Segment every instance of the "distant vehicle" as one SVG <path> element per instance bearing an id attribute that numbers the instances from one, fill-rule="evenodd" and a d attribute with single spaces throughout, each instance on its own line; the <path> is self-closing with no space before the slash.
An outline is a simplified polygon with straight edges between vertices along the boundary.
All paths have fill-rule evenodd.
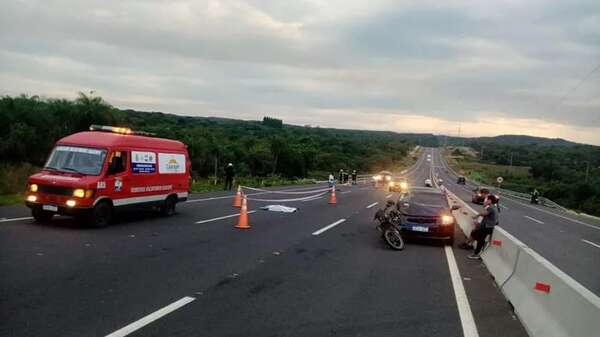
<path id="1" fill-rule="evenodd" d="M 442 185 L 444 181 L 442 180 L 444 179 L 438 178 L 438 184 L 441 185 Z"/>
<path id="2" fill-rule="evenodd" d="M 432 180 L 430 179 L 425 179 L 424 183 L 425 187 L 433 187 L 432 182 Z"/>
<path id="3" fill-rule="evenodd" d="M 172 215 L 175 211 L 176 203 L 187 200 L 190 183 L 190 161 L 185 144 L 178 141 L 146 136 L 126 128 L 92 125 L 89 131 L 76 133 L 58 140 L 42 171 L 29 177 L 25 203 L 31 209 L 33 218 L 39 222 L 49 221 L 56 214 L 78 216 L 84 218 L 89 225 L 96 227 L 108 226 L 115 210 L 127 207 L 148 206 L 158 209 L 165 215 Z"/>
<path id="4" fill-rule="evenodd" d="M 476 204 L 483 204 L 485 199 L 490 193 L 489 189 L 480 187 L 476 187 L 473 191 L 474 192 L 472 196 L 472 202 Z"/>
<path id="5" fill-rule="evenodd" d="M 451 212 L 460 208 L 460 206 L 449 206 L 447 199 L 444 193 L 439 190 L 420 187 L 415 188 L 413 187 L 397 201 L 397 207 L 400 212 L 400 219 L 402 234 L 411 237 L 435 239 L 445 240 L 448 244 L 453 244 L 454 240 L 454 230 L 456 221 Z"/>
<path id="6" fill-rule="evenodd" d="M 408 189 L 408 183 L 405 178 L 396 178 L 389 182 L 388 187 L 389 192 L 398 192 L 402 193 L 407 191 Z"/>
<path id="7" fill-rule="evenodd" d="M 457 179 L 457 184 L 464 185 L 466 184 L 466 178 L 463 176 L 459 176 Z"/>
<path id="8" fill-rule="evenodd" d="M 389 183 L 392 179 L 392 173 L 388 171 L 380 171 L 379 173 L 373 176 L 373 184 L 376 186 L 387 187 Z"/>

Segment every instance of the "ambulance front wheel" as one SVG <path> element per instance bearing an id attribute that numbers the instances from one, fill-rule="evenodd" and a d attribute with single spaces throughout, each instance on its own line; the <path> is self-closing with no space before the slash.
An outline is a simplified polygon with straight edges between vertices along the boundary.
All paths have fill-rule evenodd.
<path id="1" fill-rule="evenodd" d="M 160 208 L 161 214 L 164 216 L 171 216 L 175 214 L 176 202 L 176 197 L 174 196 L 169 196 L 164 202 L 162 206 Z"/>
<path id="2" fill-rule="evenodd" d="M 112 205 L 107 201 L 102 201 L 95 205 L 88 219 L 88 224 L 92 227 L 99 228 L 108 226 L 110 224 L 112 217 Z"/>

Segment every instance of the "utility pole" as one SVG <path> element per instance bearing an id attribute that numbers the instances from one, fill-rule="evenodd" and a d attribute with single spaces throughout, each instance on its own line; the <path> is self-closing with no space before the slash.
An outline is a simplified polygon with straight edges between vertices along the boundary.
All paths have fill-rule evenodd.
<path id="1" fill-rule="evenodd" d="M 484 147 L 482 144 L 481 151 L 481 155 L 480 160 L 483 160 L 484 152 Z"/>

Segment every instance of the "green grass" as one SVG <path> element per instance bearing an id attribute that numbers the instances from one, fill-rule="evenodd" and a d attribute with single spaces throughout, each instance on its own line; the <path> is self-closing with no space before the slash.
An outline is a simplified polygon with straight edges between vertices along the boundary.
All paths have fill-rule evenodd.
<path id="1" fill-rule="evenodd" d="M 19 194 L 7 194 L 5 195 L 0 195 L 0 206 L 10 205 L 23 203 L 23 196 Z"/>
<path id="2" fill-rule="evenodd" d="M 258 188 L 275 186 L 298 185 L 313 184 L 317 181 L 314 179 L 288 179 L 276 176 L 270 177 L 236 177 L 234 180 L 234 188 L 239 184 L 245 186 Z M 216 184 L 214 183 L 214 179 L 208 178 L 199 178 L 194 180 L 191 187 L 191 191 L 197 193 L 217 191 L 222 191 L 224 188 L 224 179 L 218 179 Z"/>
<path id="3" fill-rule="evenodd" d="M 452 169 L 461 174 L 474 181 L 489 185 L 497 186 L 496 177 L 503 177 L 504 181 L 502 187 L 508 189 L 521 192 L 529 192 L 537 184 L 529 172 L 529 167 L 517 166 L 497 165 L 482 163 L 475 158 L 465 157 L 461 159 L 455 158 L 450 158 L 446 156 L 448 163 Z"/>

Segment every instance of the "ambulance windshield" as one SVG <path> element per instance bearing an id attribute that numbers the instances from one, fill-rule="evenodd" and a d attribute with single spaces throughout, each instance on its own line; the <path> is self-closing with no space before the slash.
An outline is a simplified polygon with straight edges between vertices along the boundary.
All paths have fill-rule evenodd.
<path id="1" fill-rule="evenodd" d="M 44 168 L 50 170 L 76 173 L 86 175 L 99 175 L 103 165 L 106 155 L 106 150 L 90 148 L 69 146 L 62 146 L 60 145 L 55 147 Z"/>

